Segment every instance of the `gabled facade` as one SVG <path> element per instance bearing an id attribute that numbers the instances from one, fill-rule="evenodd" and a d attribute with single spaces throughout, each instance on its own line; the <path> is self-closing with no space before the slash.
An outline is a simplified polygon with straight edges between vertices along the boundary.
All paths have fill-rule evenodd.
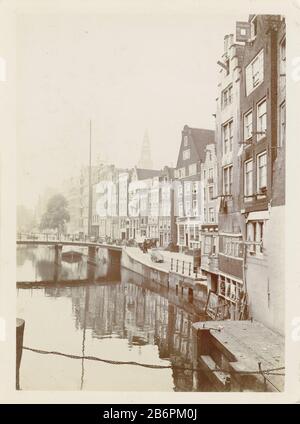
<path id="1" fill-rule="evenodd" d="M 148 238 L 149 230 L 148 224 L 150 205 L 150 198 L 149 196 L 152 185 L 152 178 L 157 179 L 161 171 L 157 170 L 142 169 L 135 167 L 131 172 L 131 180 L 129 184 L 128 193 L 129 230 L 129 239 L 141 240 L 147 238 Z M 157 227 L 158 223 L 158 218 L 157 218 L 154 225 Z"/>
<path id="2" fill-rule="evenodd" d="M 205 159 L 205 150 L 207 145 L 214 142 L 214 131 L 203 129 L 191 128 L 185 125 L 182 132 L 181 142 L 175 173 L 177 181 L 175 187 L 175 214 L 177 218 L 176 222 L 177 226 L 177 243 L 181 251 L 200 248 L 200 236 L 201 226 L 203 222 L 203 217 L 201 214 L 201 195 L 200 184 L 201 164 Z"/>
<path id="3" fill-rule="evenodd" d="M 171 243 L 176 246 L 177 242 L 177 231 L 176 222 L 174 214 L 174 189 L 173 185 L 174 177 L 174 169 L 166 166 L 161 172 L 159 179 L 159 221 L 158 225 L 159 233 L 159 245 L 163 247 L 167 247 Z"/>
<path id="4" fill-rule="evenodd" d="M 284 233 L 285 173 L 285 23 L 283 18 L 277 15 L 252 15 L 248 20 L 251 27 L 251 42 L 246 43 L 242 67 L 241 103 L 241 121 L 243 149 L 241 157 L 241 212 L 246 224 L 244 236 L 246 241 L 246 270 L 245 275 L 249 297 L 250 314 L 268 326 L 283 333 L 284 323 L 283 319 L 284 275 L 283 257 Z"/>
<path id="5" fill-rule="evenodd" d="M 218 219 L 219 209 L 218 186 L 218 171 L 216 149 L 216 144 L 210 144 L 206 146 L 205 159 L 201 166 L 201 173 L 202 207 L 203 223 L 201 227 L 201 269 L 203 274 L 207 276 L 207 281 L 208 289 L 217 290 L 218 272 L 219 271 L 218 266 Z"/>
<path id="6" fill-rule="evenodd" d="M 219 232 L 219 244 L 218 263 L 219 271 L 217 291 L 223 303 L 226 307 L 224 318 L 236 318 L 244 291 L 244 261 L 242 243 L 244 226 L 240 211 L 240 159 L 239 155 L 241 150 L 240 121 L 240 90 L 241 64 L 243 56 L 243 46 L 235 44 L 233 34 L 224 36 L 224 52 L 218 63 L 220 65 L 219 74 L 218 93 L 216 101 L 216 137 L 218 168 L 218 188 L 219 210 L 218 226 Z"/>

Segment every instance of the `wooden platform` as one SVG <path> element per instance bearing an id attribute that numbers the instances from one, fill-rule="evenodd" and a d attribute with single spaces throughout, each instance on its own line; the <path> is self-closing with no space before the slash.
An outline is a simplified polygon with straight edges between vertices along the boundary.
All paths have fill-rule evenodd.
<path id="1" fill-rule="evenodd" d="M 266 389 L 268 391 L 284 391 L 284 375 L 276 375 L 265 373 L 266 380 L 263 375 L 259 370 L 277 369 L 285 366 L 284 353 L 284 337 L 269 329 L 259 322 L 253 321 L 227 321 L 214 321 L 200 322 L 193 324 L 194 330 L 209 332 L 209 349 L 219 351 L 219 357 L 222 358 L 222 365 L 235 381 L 237 384 L 253 386 L 260 390 Z M 272 372 L 278 374 L 284 374 L 285 370 L 283 369 Z M 203 362 L 201 359 L 201 345 L 199 359 Z M 203 347 L 207 350 L 207 345 Z"/>

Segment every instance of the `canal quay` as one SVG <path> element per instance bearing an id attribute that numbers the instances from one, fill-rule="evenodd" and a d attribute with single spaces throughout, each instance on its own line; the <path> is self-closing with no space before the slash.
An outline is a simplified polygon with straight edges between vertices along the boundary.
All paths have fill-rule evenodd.
<path id="1" fill-rule="evenodd" d="M 74 261 L 62 254 L 71 247 L 61 245 L 61 261 L 57 262 L 57 249 L 54 245 L 36 243 L 18 244 L 17 251 L 17 316 L 25 321 L 22 356 L 18 376 L 17 387 L 21 390 L 53 390 L 182 391 L 273 391 L 283 390 L 283 343 L 278 342 L 278 337 L 259 323 L 251 321 L 213 321 L 205 312 L 207 301 L 207 284 L 202 275 L 190 275 L 189 259 L 186 255 L 166 252 L 164 263 L 153 263 L 150 258 L 151 252 L 145 254 L 137 247 L 124 247 L 115 250 L 113 246 L 97 246 L 95 251 L 84 245 L 71 248 L 81 255 Z M 182 262 L 176 271 L 176 262 L 184 260 L 186 273 L 182 273 Z"/>
<path id="2" fill-rule="evenodd" d="M 41 89 L 40 103 L 32 102 L 35 96 L 28 96 L 20 104 L 20 145 L 17 150 L 25 155 L 18 159 L 17 254 L 17 354 L 16 387 L 21 390 L 45 390 L 283 392 L 285 388 L 285 265 L 286 44 L 285 16 L 273 14 L 230 15 L 231 24 L 223 13 L 221 19 L 200 14 L 178 14 L 178 28 L 170 18 L 147 13 L 143 15 L 127 13 L 106 19 L 100 14 L 87 14 L 84 21 L 67 15 L 58 20 L 56 14 L 47 16 L 48 25 L 36 25 L 23 13 L 24 27 L 22 69 L 34 69 L 37 73 L 25 72 L 23 88 Z M 53 28 L 72 28 L 69 38 Z M 41 40 L 46 44 L 39 50 L 31 40 Z M 55 83 L 51 79 L 58 69 L 62 73 Z M 29 67 L 28 58 L 34 58 L 35 67 Z M 194 57 L 186 67 L 185 57 Z M 58 57 L 66 66 L 57 66 Z M 81 61 L 74 67 L 74 57 Z"/>

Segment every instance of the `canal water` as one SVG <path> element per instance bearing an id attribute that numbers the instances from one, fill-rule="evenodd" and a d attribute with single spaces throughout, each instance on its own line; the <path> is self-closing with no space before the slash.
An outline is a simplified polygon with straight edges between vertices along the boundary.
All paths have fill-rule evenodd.
<path id="1" fill-rule="evenodd" d="M 113 271 L 108 263 L 107 253 L 105 249 L 99 251 L 96 264 L 89 265 L 87 253 L 83 248 L 81 258 L 75 262 L 63 261 L 60 274 L 63 281 L 55 281 L 54 249 L 46 246 L 27 247 L 19 246 L 17 250 L 17 317 L 25 319 L 24 347 L 59 352 L 76 357 L 37 353 L 27 350 L 23 350 L 20 372 L 20 390 L 94 390 L 117 391 L 195 391 L 195 372 L 187 369 L 192 367 L 192 323 L 204 319 L 202 311 L 189 304 L 183 304 L 177 297 L 158 288 L 156 284 L 146 281 L 140 276 L 116 265 Z M 108 363 L 86 359 L 87 356 L 115 361 L 136 362 L 155 366 L 152 368 L 126 364 Z M 198 375 L 197 391 L 206 391 L 213 390 L 204 376 Z M 89 266 L 96 268 L 94 281 L 86 281 Z M 161 365 L 171 367 L 164 369 L 154 368 Z"/>

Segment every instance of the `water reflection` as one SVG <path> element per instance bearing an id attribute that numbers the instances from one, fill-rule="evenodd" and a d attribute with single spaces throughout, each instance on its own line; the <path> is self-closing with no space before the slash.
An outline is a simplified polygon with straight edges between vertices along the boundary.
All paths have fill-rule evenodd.
<path id="1" fill-rule="evenodd" d="M 192 304 L 182 304 L 183 300 L 152 283 L 145 281 L 135 273 L 122 269 L 121 278 L 117 281 L 110 281 L 108 277 L 104 283 L 94 282 L 90 284 L 78 282 L 76 285 L 54 284 L 43 287 L 18 289 L 18 316 L 26 320 L 24 346 L 73 354 L 85 357 L 89 355 L 117 361 L 133 361 L 156 365 L 172 365 L 171 369 L 151 369 L 128 365 L 114 365 L 82 359 L 78 360 L 57 356 L 38 354 L 24 350 L 20 373 L 20 385 L 22 390 L 72 390 L 165 391 L 206 391 L 211 389 L 204 376 L 200 376 L 200 385 L 195 388 L 193 372 L 183 368 L 191 368 L 193 363 L 192 322 L 202 320 L 203 316 Z M 28 263 L 39 265 L 37 274 L 41 279 L 49 274 L 41 274 L 40 269 L 47 270 L 50 264 L 44 264 L 45 252 L 39 256 L 38 249 L 32 249 L 28 254 L 20 255 L 18 263 L 23 271 Z"/>
<path id="2" fill-rule="evenodd" d="M 88 247 L 73 247 L 63 246 L 61 266 L 55 263 L 55 246 L 46 246 L 40 245 L 34 246 L 19 245 L 17 248 L 17 282 L 43 282 L 60 281 L 97 280 L 109 276 L 112 278 L 119 278 L 119 271 L 115 276 L 111 271 L 117 272 L 107 249 L 100 249 L 96 252 L 96 256 L 91 259 L 88 254 Z M 79 254 L 74 261 L 75 255 L 71 259 L 68 253 L 72 250 L 74 254 Z"/>

